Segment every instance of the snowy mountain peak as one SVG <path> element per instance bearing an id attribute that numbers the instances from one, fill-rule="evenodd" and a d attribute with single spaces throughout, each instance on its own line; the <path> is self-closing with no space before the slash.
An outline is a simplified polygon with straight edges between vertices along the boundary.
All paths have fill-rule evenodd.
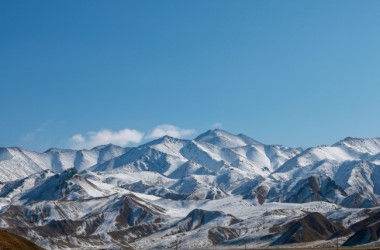
<path id="1" fill-rule="evenodd" d="M 183 143 L 188 141 L 189 140 L 175 138 L 167 135 L 164 136 L 149 142 L 141 146 L 141 147 L 146 146 L 150 146 L 154 145 L 163 144 Z"/>
<path id="2" fill-rule="evenodd" d="M 4 147 L 1 147 L 0 150 L 0 160 L 2 161 L 9 160 L 13 157 L 9 149 Z"/>
<path id="3" fill-rule="evenodd" d="M 222 148 L 232 148 L 256 144 L 260 144 L 260 143 L 254 140 L 243 134 L 235 135 L 223 130 L 219 129 L 215 129 L 213 130 L 209 130 L 196 138 L 195 137 L 195 141 L 200 142 L 212 144 Z"/>
<path id="4" fill-rule="evenodd" d="M 249 145 L 262 145 L 264 144 L 244 134 L 240 133 L 237 136 L 242 139 Z"/>
<path id="5" fill-rule="evenodd" d="M 98 150 L 106 148 L 119 147 L 121 147 L 116 145 L 115 145 L 111 143 L 109 143 L 107 144 L 99 145 L 92 148 L 91 150 Z"/>
<path id="6" fill-rule="evenodd" d="M 103 248 L 110 249 L 123 247 L 145 249 L 162 249 L 178 247 L 185 249 L 221 247 L 235 248 L 246 242 L 252 248 L 274 245 L 279 238 L 281 243 L 301 242 L 305 239 L 290 237 L 296 232 L 307 236 L 314 220 L 322 221 L 317 227 L 333 228 L 337 221 L 340 226 L 313 240 L 322 240 L 326 243 L 313 242 L 304 247 L 330 243 L 337 230 L 351 234 L 356 232 L 350 225 L 364 220 L 380 207 L 380 138 L 363 139 L 349 137 L 331 146 L 319 146 L 306 149 L 294 148 L 278 145 L 265 145 L 243 134 L 235 135 L 223 130 L 210 130 L 191 141 L 165 136 L 136 147 L 124 148 L 110 144 L 99 146 L 89 150 L 71 150 L 54 148 L 42 153 L 16 148 L 0 148 L 0 226 L 31 238 L 48 249 L 75 248 Z"/>
<path id="7" fill-rule="evenodd" d="M 343 147 L 356 152 L 366 154 L 374 155 L 380 153 L 380 138 L 360 138 L 348 137 L 336 143 L 332 146 L 341 147 Z"/>
<path id="8" fill-rule="evenodd" d="M 76 151 L 71 149 L 66 149 L 56 148 L 52 147 L 54 148 L 50 148 L 43 153 L 52 153 L 56 152 L 54 153 L 61 152 L 71 152 Z"/>

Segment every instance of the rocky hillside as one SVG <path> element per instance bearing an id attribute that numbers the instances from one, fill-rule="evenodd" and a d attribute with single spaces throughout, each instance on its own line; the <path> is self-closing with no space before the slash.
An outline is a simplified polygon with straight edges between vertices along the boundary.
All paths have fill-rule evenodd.
<path id="1" fill-rule="evenodd" d="M 124 148 L 112 145 L 99 146 L 89 150 L 51 149 L 42 153 L 34 152 L 19 148 L 0 148 L 0 227 L 31 239 L 44 248 L 123 247 L 163 248 L 177 246 L 192 248 L 210 247 L 216 245 L 223 247 L 237 247 L 243 245 L 258 247 L 280 244 L 330 244 L 339 236 L 341 245 L 359 245 L 378 241 L 376 213 L 380 204 L 380 138 L 347 138 L 329 146 L 319 146 L 305 149 L 276 145 L 267 145 L 242 134 L 235 135 L 223 130 L 210 130 L 189 141 L 166 136 L 133 148 Z"/>

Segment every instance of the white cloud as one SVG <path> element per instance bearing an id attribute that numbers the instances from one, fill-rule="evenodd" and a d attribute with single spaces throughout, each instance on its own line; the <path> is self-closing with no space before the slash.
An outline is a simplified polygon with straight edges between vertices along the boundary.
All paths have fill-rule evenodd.
<path id="1" fill-rule="evenodd" d="M 195 133 L 196 131 L 192 129 L 182 129 L 173 125 L 167 124 L 163 124 L 155 127 L 146 137 L 148 139 L 154 139 L 159 138 L 166 135 L 177 138 L 182 138 L 187 137 Z"/>
<path id="2" fill-rule="evenodd" d="M 222 128 L 222 124 L 218 122 L 214 123 L 213 123 L 210 128 L 213 129 L 218 129 Z"/>
<path id="3" fill-rule="evenodd" d="M 71 137 L 72 142 L 77 143 L 83 143 L 85 142 L 85 138 L 80 134 L 77 134 Z"/>
<path id="4" fill-rule="evenodd" d="M 95 132 L 88 132 L 84 135 L 80 134 L 73 135 L 70 139 L 70 143 L 73 148 L 81 149 L 82 148 L 88 148 L 86 149 L 92 148 L 96 146 L 108 144 L 113 144 L 121 146 L 126 146 L 131 143 L 140 143 L 144 137 L 144 133 L 137 130 L 127 128 L 117 131 L 113 131 L 106 129 Z"/>
<path id="5" fill-rule="evenodd" d="M 177 138 L 185 138 L 193 135 L 196 131 L 192 129 L 183 129 L 173 125 L 167 124 L 162 124 L 157 126 L 144 137 L 144 133 L 140 131 L 132 129 L 127 128 L 117 131 L 113 131 L 106 129 L 94 132 L 89 132 L 82 134 L 76 134 L 70 137 L 69 141 L 71 148 L 78 149 L 90 149 L 97 146 L 102 145 L 109 144 L 113 144 L 125 147 L 131 144 L 141 143 L 144 139 L 149 140 L 159 138 L 166 135 L 171 136 Z"/>

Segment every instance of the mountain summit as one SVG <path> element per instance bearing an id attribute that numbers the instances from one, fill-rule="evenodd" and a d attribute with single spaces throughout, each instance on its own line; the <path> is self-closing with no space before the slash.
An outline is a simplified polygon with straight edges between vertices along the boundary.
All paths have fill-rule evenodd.
<path id="1" fill-rule="evenodd" d="M 349 227 L 354 223 L 374 214 L 380 205 L 380 138 L 361 139 L 348 137 L 330 146 L 319 146 L 306 149 L 275 145 L 267 145 L 242 134 L 235 135 L 223 130 L 208 130 L 191 141 L 165 136 L 136 147 L 125 148 L 113 145 L 102 145 L 89 150 L 70 150 L 54 148 L 41 153 L 13 147 L 0 147 L 0 226 L 30 239 L 47 248 L 82 248 L 86 247 L 109 248 L 125 247 L 138 248 L 168 248 L 180 243 L 183 248 L 208 248 L 216 244 L 229 247 L 239 247 L 242 241 L 251 246 L 267 246 L 281 242 L 289 244 L 321 240 L 329 241 L 337 235 L 353 235 L 357 227 Z M 324 227 L 334 228 L 322 237 L 303 239 L 302 223 L 312 220 L 316 216 L 323 219 Z M 291 232 L 302 232 L 295 238 Z M 354 242 L 361 242 L 357 233 Z"/>

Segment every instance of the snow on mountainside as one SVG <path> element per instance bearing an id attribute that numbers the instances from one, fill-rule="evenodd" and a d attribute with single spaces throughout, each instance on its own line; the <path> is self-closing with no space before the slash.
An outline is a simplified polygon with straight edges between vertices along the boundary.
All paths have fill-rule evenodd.
<path id="1" fill-rule="evenodd" d="M 94 184 L 90 181 L 78 174 L 75 169 L 70 169 L 58 174 L 51 176 L 44 181 L 40 184 L 33 188 L 29 191 L 24 193 L 20 198 L 20 200 L 24 200 L 26 202 L 40 201 L 57 200 L 81 200 L 96 197 L 103 197 L 112 194 L 106 190 Z"/>
<path id="2" fill-rule="evenodd" d="M 67 150 L 54 148 L 41 153 L 15 148 L 0 148 L 0 227 L 32 239 L 45 248 L 138 248 L 151 249 L 177 247 L 190 248 L 210 248 L 214 246 L 230 248 L 243 246 L 262 247 L 279 244 L 302 244 L 325 247 L 339 236 L 342 244 L 347 240 L 347 245 L 357 245 L 361 242 L 370 243 L 377 238 L 359 238 L 374 229 L 380 221 L 376 214 L 380 209 L 380 138 L 359 139 L 349 137 L 330 146 L 319 146 L 306 149 L 264 144 L 241 134 L 237 135 L 218 129 L 208 131 L 192 140 L 179 139 L 166 136 L 136 147 L 124 148 L 113 145 L 99 146 L 89 150 Z M 323 233 L 315 234 L 315 225 L 324 229 Z M 317 219 L 321 224 L 312 224 Z"/>
<path id="3" fill-rule="evenodd" d="M 366 138 L 368 139 L 356 138 L 348 137 L 343 140 L 336 143 L 336 144 L 333 145 L 337 147 L 342 147 L 347 149 L 353 152 L 356 152 L 360 154 L 365 154 L 374 155 L 380 153 L 380 138 Z"/>
<path id="4" fill-rule="evenodd" d="M 24 178 L 30 175 L 41 172 L 48 167 L 44 165 L 40 166 L 30 157 L 28 155 L 25 151 L 18 148 L 0 148 L 0 181 L 10 181 L 19 179 Z"/>
<path id="5" fill-rule="evenodd" d="M 272 183 L 277 183 L 272 186 L 277 186 L 277 190 L 272 189 L 274 193 L 267 199 L 284 201 L 289 200 L 293 202 L 304 202 L 308 200 L 325 200 L 351 207 L 371 207 L 380 205 L 380 195 L 378 185 L 379 183 L 377 174 L 380 166 L 376 165 L 376 161 L 371 161 L 380 151 L 380 144 L 378 139 L 359 139 L 347 138 L 330 147 L 328 146 L 311 148 L 307 149 L 295 157 L 285 163 L 270 175 Z M 309 182 L 311 176 L 320 176 L 321 181 L 313 184 Z M 315 197 L 307 199 L 301 197 L 301 190 L 306 195 Z M 309 189 L 308 193 L 305 190 L 307 185 Z M 305 186 L 300 183 L 309 183 Z M 323 191 L 325 195 L 319 195 Z M 328 191 L 330 196 L 326 197 Z"/>
<path id="6" fill-rule="evenodd" d="M 211 144 L 215 145 L 222 148 L 232 148 L 244 146 L 249 145 L 257 145 L 255 144 L 261 145 L 261 143 L 244 135 L 240 134 L 241 135 L 234 135 L 226 131 L 220 130 L 221 129 L 216 129 L 214 130 L 210 130 L 203 134 L 202 134 L 195 139 L 195 141 Z"/>
<path id="7" fill-rule="evenodd" d="M 58 173 L 71 168 L 75 168 L 79 171 L 84 170 L 96 164 L 109 160 L 122 154 L 128 151 L 130 149 L 112 145 L 106 145 L 97 147 L 90 150 L 76 150 L 54 149 L 50 149 L 43 153 L 40 153 L 26 150 L 19 148 L 0 148 L 0 181 L 6 182 L 7 181 L 11 181 L 26 177 L 32 174 L 38 173 L 44 170 L 49 169 L 56 173 Z"/>

